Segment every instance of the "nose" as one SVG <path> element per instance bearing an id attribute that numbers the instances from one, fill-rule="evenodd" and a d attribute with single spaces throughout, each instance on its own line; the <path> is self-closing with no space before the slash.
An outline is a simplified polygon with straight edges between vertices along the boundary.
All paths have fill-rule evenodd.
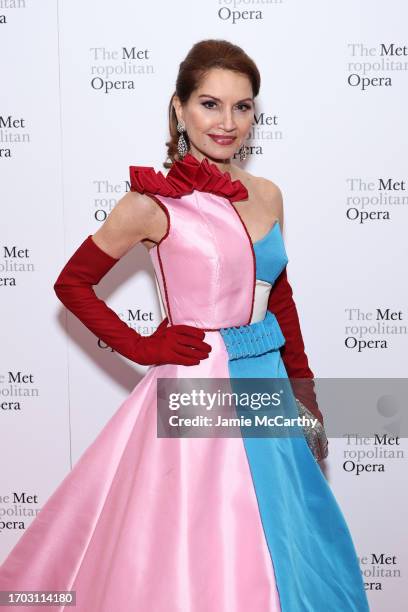
<path id="1" fill-rule="evenodd" d="M 222 114 L 220 126 L 226 131 L 231 131 L 235 129 L 236 127 L 234 116 L 231 110 L 227 109 L 225 109 Z"/>

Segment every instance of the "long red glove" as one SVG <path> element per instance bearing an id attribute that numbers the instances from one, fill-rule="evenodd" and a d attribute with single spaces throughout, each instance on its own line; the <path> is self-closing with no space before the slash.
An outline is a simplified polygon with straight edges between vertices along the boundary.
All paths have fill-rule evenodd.
<path id="1" fill-rule="evenodd" d="M 192 326 L 181 324 L 167 327 L 168 317 L 164 319 L 155 332 L 149 336 L 142 336 L 130 327 L 102 300 L 97 297 L 92 287 L 98 283 L 119 260 L 104 252 L 92 239 L 91 234 L 80 246 L 63 268 L 54 285 L 55 293 L 68 310 L 78 317 L 85 326 L 115 351 L 137 363 L 144 365 L 156 365 L 168 363 L 186 365 L 197 365 L 201 359 L 207 358 L 212 347 L 203 340 L 206 332 Z"/>
<path id="2" fill-rule="evenodd" d="M 275 315 L 286 341 L 281 349 L 281 355 L 296 397 L 323 423 L 323 416 L 318 407 L 314 387 L 314 375 L 309 366 L 302 335 L 296 306 L 293 297 L 293 292 L 287 277 L 286 266 L 275 282 L 270 293 L 268 303 L 268 309 Z M 309 379 L 307 380 L 295 380 L 297 379 Z"/>

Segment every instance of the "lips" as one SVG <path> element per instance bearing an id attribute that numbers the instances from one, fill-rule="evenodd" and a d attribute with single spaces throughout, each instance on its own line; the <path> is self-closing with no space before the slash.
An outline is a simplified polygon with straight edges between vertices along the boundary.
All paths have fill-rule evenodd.
<path id="1" fill-rule="evenodd" d="M 230 137 L 218 135 L 209 134 L 210 137 L 217 143 L 223 145 L 228 145 L 232 144 L 235 140 L 237 138 L 233 137 Z"/>

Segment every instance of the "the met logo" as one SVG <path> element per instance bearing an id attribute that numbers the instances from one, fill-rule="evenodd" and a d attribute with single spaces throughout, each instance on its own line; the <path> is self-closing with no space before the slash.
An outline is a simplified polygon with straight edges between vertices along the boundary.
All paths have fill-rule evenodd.
<path id="1" fill-rule="evenodd" d="M 25 143 L 30 142 L 30 136 L 28 132 L 22 132 L 21 130 L 26 129 L 25 118 L 14 118 L 10 115 L 6 117 L 0 115 L 0 157 L 6 158 L 12 156 L 12 150 L 10 147 L 4 148 L 2 146 L 5 142 L 8 145 L 16 143 Z"/>
<path id="2" fill-rule="evenodd" d="M 283 140 L 284 135 L 279 125 L 279 120 L 276 114 L 272 115 L 264 112 L 254 113 L 254 120 L 250 131 L 248 135 L 248 139 L 246 143 L 248 154 L 253 155 L 263 155 L 264 151 L 264 144 L 268 142 L 279 141 Z"/>
<path id="3" fill-rule="evenodd" d="M 141 59 L 149 59 L 148 54 L 148 50 L 146 49 L 142 50 L 138 50 L 137 51 L 135 47 L 132 47 L 129 51 L 126 47 L 122 47 L 122 59 L 128 59 L 132 60 Z"/>
<path id="4" fill-rule="evenodd" d="M 360 177 L 353 177 L 346 180 L 348 191 L 346 198 L 346 206 L 345 215 L 348 220 L 355 221 L 361 225 L 366 222 L 373 221 L 390 220 L 395 208 L 408 205 L 408 196 L 405 194 L 406 190 L 406 179 L 385 178 L 379 177 L 374 180 L 366 180 Z"/>
<path id="5" fill-rule="evenodd" d="M 106 47 L 91 47 L 90 50 L 92 64 L 90 68 L 92 77 L 91 82 L 92 89 L 109 93 L 113 90 L 133 90 L 137 87 L 135 81 L 131 79 L 120 79 L 115 77 L 126 75 L 138 75 L 150 74 L 154 72 L 153 66 L 146 61 L 150 59 L 150 49 L 139 49 L 133 47 L 122 47 L 119 49 L 110 49 Z"/>
<path id="6" fill-rule="evenodd" d="M 279 5 L 283 4 L 283 0 L 222 0 L 218 0 L 218 4 L 220 7 L 218 10 L 218 18 L 224 21 L 230 21 L 233 25 L 242 21 L 247 21 L 264 20 L 264 11 L 268 6 Z M 240 6 L 244 4 L 244 7 Z"/>
<path id="7" fill-rule="evenodd" d="M 2 273 L 7 272 L 31 272 L 35 269 L 33 263 L 27 263 L 27 261 L 30 257 L 28 248 L 19 248 L 15 246 L 10 247 L 5 245 L 3 248 L 3 263 L 0 259 L 0 286 L 16 286 L 16 277 L 11 275 L 7 276 L 1 276 Z"/>
<path id="8" fill-rule="evenodd" d="M 358 87 L 363 91 L 370 87 L 389 87 L 393 85 L 393 81 L 390 76 L 383 76 L 387 72 L 403 72 L 408 70 L 408 61 L 395 60 L 394 57 L 406 57 L 408 54 L 408 47 L 404 45 L 389 44 L 381 43 L 376 46 L 370 47 L 362 43 L 349 43 L 347 46 L 352 59 L 347 66 L 347 71 L 350 73 L 347 79 L 347 84 L 353 87 Z"/>

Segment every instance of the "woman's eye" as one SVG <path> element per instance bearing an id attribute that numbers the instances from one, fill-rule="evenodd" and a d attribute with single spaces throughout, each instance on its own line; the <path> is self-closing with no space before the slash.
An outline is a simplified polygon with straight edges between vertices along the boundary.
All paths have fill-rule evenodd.
<path id="1" fill-rule="evenodd" d="M 205 108 L 210 108 L 207 106 L 205 105 L 210 104 L 215 104 L 215 102 L 213 101 L 206 101 L 202 103 Z M 209 107 L 211 108 L 212 108 L 214 107 Z"/>
<path id="2" fill-rule="evenodd" d="M 215 101 L 213 101 L 209 100 L 202 103 L 202 104 L 205 108 L 209 108 L 211 109 L 215 107 L 206 105 L 216 105 Z M 246 111 L 251 109 L 251 106 L 247 104 L 243 103 L 242 104 L 238 104 L 237 107 L 241 110 Z"/>

